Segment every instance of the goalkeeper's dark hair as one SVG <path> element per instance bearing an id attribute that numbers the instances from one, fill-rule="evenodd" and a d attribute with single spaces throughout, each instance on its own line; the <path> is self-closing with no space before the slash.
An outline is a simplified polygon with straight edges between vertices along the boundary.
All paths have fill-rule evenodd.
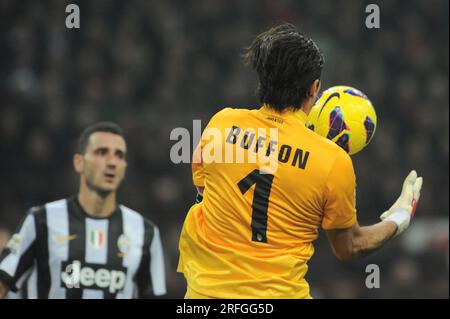
<path id="1" fill-rule="evenodd" d="M 90 136 L 94 133 L 99 132 L 107 132 L 118 135 L 124 137 L 123 131 L 121 127 L 117 124 L 113 122 L 99 122 L 94 124 L 93 124 L 84 129 L 79 138 L 77 148 L 77 153 L 81 154 L 85 153 L 88 145 Z"/>
<path id="2" fill-rule="evenodd" d="M 244 56 L 245 62 L 256 70 L 259 78 L 259 84 L 257 88 L 257 95 L 260 103 L 267 104 L 276 110 L 281 111 L 289 107 L 295 109 L 299 109 L 308 96 L 308 92 L 312 84 L 315 80 L 320 78 L 324 62 L 323 55 L 313 40 L 309 38 L 300 32 L 291 24 L 286 23 L 272 28 L 269 30 L 258 35 L 252 43 L 246 50 Z"/>

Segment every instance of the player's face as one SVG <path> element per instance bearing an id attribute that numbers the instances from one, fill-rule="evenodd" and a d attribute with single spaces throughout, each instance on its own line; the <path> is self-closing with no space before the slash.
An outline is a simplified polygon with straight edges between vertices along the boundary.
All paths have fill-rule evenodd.
<path id="1" fill-rule="evenodd" d="M 124 177 L 127 164 L 126 159 L 126 144 L 123 138 L 118 135 L 106 132 L 95 132 L 90 136 L 88 145 L 82 159 L 82 164 L 79 173 L 85 180 L 89 188 L 97 191 L 106 192 L 111 192 L 117 190 Z"/>

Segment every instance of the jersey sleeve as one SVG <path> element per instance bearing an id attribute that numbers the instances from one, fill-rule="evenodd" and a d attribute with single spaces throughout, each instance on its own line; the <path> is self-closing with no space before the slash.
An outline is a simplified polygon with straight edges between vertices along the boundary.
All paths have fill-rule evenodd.
<path id="1" fill-rule="evenodd" d="M 163 250 L 158 227 L 151 225 L 151 231 L 146 231 L 147 234 L 151 233 L 146 246 L 146 252 L 143 254 L 141 263 L 137 274 L 138 298 L 152 298 L 166 294 L 166 286 L 165 267 Z"/>
<path id="2" fill-rule="evenodd" d="M 192 170 L 193 184 L 198 187 L 205 187 L 205 179 L 204 168 L 202 164 L 202 151 L 207 141 L 204 137 L 203 139 L 204 134 L 202 134 L 200 141 L 193 154 L 192 163 Z M 213 128 L 214 126 L 223 114 L 229 112 L 232 108 L 224 108 L 213 116 L 206 127 L 205 130 L 209 128 Z"/>
<path id="3" fill-rule="evenodd" d="M 339 154 L 336 158 L 327 179 L 325 186 L 325 201 L 324 216 L 322 222 L 322 226 L 324 230 L 333 229 L 340 229 L 352 227 L 356 222 L 356 209 L 355 205 L 356 185 L 356 179 L 351 158 L 346 152 L 339 152 Z"/>
<path id="4" fill-rule="evenodd" d="M 18 291 L 17 283 L 26 272 L 32 267 L 35 257 L 36 230 L 35 217 L 31 210 L 26 217 L 23 222 L 19 227 L 17 232 L 13 234 L 11 238 L 8 242 L 5 249 L 0 256 L 0 278 L 8 287 L 13 293 Z"/>

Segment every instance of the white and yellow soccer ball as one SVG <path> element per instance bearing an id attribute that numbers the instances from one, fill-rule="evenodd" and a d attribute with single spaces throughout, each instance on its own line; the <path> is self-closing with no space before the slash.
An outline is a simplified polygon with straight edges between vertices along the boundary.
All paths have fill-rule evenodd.
<path id="1" fill-rule="evenodd" d="M 307 118 L 306 126 L 320 135 L 333 141 L 345 150 L 351 155 L 357 153 L 367 146 L 373 137 L 377 126 L 377 119 L 376 112 L 371 102 L 365 94 L 354 88 L 347 86 L 336 86 L 328 89 L 319 94 Z"/>

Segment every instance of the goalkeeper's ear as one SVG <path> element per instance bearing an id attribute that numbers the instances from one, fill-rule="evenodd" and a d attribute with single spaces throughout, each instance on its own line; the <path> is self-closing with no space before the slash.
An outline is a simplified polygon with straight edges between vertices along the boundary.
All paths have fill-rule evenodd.
<path id="1" fill-rule="evenodd" d="M 316 79 L 311 85 L 307 93 L 307 101 L 304 102 L 302 106 L 303 111 L 308 115 L 311 110 L 312 106 L 313 106 L 320 91 L 321 86 L 321 82 L 320 79 Z"/>

